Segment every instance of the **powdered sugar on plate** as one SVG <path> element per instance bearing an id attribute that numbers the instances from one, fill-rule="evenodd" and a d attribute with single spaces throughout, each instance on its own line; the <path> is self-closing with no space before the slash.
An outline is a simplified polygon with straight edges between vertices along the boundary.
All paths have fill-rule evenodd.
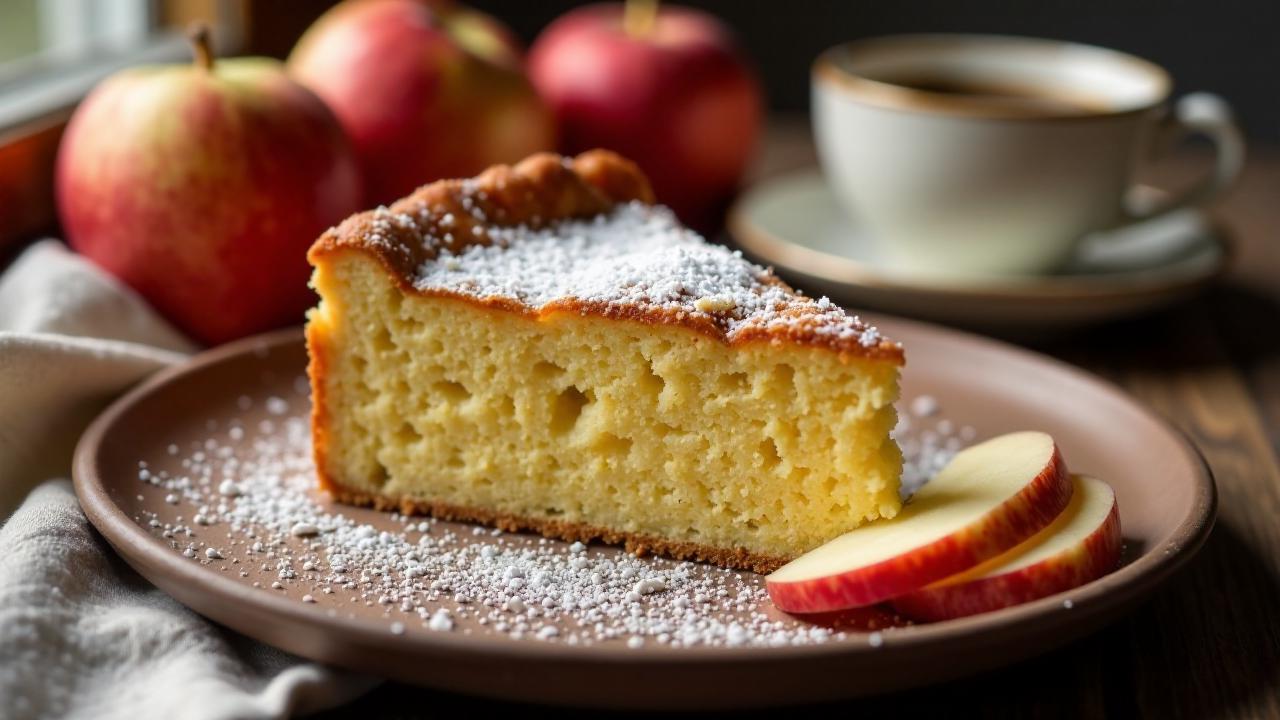
<path id="1" fill-rule="evenodd" d="M 921 394 L 900 401 L 898 405 L 898 423 L 892 433 L 893 438 L 898 442 L 903 454 L 903 471 L 900 490 L 901 497 L 905 500 L 915 493 L 947 464 L 956 453 L 973 442 L 977 434 L 975 428 L 967 425 L 958 425 L 943 414 L 939 401 L 931 395 Z"/>
<path id="2" fill-rule="evenodd" d="M 171 498 L 174 504 L 152 503 L 164 510 L 136 514 L 135 521 L 183 557 L 235 577 L 260 591 L 292 599 L 320 614 L 381 618 L 390 632 L 504 635 L 514 641 L 582 645 L 613 643 L 629 648 L 716 646 L 768 647 L 815 644 L 850 639 L 864 641 L 863 631 L 887 628 L 900 620 L 880 611 L 868 620 L 812 622 L 780 613 L 769 603 L 762 576 L 689 562 L 633 557 L 617 549 L 555 540 L 459 523 L 381 513 L 333 504 L 316 489 L 305 402 L 290 402 L 290 415 L 274 415 L 271 426 L 240 418 L 196 441 L 184 441 L 175 457 L 166 453 L 138 463 L 138 480 L 144 491 Z"/>
<path id="3" fill-rule="evenodd" d="M 134 520 L 186 560 L 235 577 L 260 591 L 292 599 L 317 613 L 365 618 L 386 623 L 388 633 L 446 633 L 504 636 L 514 641 L 588 646 L 610 642 L 635 650 L 702 646 L 761 647 L 817 644 L 835 641 L 868 642 L 866 632 L 879 631 L 878 642 L 886 642 L 902 619 L 878 609 L 829 618 L 797 618 L 780 613 L 769 603 L 762 576 L 688 562 L 632 557 L 617 549 L 557 541 L 466 524 L 380 513 L 333 504 L 315 488 L 305 398 L 299 397 L 281 415 L 265 408 L 269 423 L 254 415 L 208 423 L 199 439 L 160 438 L 153 458 L 139 460 L 137 476 L 142 492 L 154 494 L 153 511 L 138 512 Z M 927 480 L 973 431 L 956 427 L 938 411 L 923 419 L 905 411 L 896 434 L 906 457 L 905 483 Z"/>

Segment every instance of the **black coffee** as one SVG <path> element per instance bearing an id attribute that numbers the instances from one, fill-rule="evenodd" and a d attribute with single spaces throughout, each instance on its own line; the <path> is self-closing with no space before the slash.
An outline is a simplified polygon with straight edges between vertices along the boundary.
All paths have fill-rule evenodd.
<path id="1" fill-rule="evenodd" d="M 941 76 L 914 76 L 903 78 L 893 78 L 885 81 L 898 86 L 925 92 L 970 98 L 976 101 L 1008 106 L 1012 105 L 1034 110 L 1041 109 L 1047 112 L 1066 112 L 1084 114 L 1104 112 L 1111 108 L 1105 99 L 1063 89 L 1057 88 Z"/>

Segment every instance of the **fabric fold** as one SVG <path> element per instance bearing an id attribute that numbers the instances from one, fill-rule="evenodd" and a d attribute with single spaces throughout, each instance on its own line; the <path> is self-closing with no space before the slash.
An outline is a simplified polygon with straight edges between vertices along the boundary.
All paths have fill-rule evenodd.
<path id="1" fill-rule="evenodd" d="M 305 661 L 215 626 L 152 586 L 119 559 L 83 516 L 69 481 L 72 448 L 85 426 L 112 399 L 152 373 L 184 360 L 196 347 L 161 318 L 135 293 L 56 241 L 46 240 L 29 247 L 0 278 L 0 550 L 0 714 L 0 718 L 90 717 L 95 718 L 277 718 L 334 707 L 363 694 L 378 681 Z"/>

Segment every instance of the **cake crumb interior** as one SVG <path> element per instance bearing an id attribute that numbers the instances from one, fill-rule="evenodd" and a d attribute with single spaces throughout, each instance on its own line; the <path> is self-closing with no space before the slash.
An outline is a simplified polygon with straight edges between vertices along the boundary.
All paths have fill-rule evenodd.
<path id="1" fill-rule="evenodd" d="M 461 296 L 406 293 L 372 255 L 349 249 L 330 253 L 317 266 L 314 282 L 323 300 L 310 317 L 309 338 L 324 372 L 315 391 L 327 414 L 317 426 L 322 475 L 348 491 L 490 509 L 510 515 L 600 526 L 621 532 L 792 558 L 866 521 L 897 514 L 901 454 L 888 434 L 896 422 L 897 365 L 819 347 L 758 341 L 733 344 L 683 326 L 604 317 L 554 308 L 536 315 L 489 307 Z M 716 297 L 706 310 L 723 312 L 728 299 Z"/>

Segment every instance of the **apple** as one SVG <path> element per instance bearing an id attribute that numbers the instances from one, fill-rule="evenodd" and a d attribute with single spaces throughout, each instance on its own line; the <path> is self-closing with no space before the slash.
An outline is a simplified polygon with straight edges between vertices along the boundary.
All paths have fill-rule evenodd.
<path id="1" fill-rule="evenodd" d="M 364 177 L 367 205 L 387 204 L 426 183 L 442 178 L 469 177 L 496 163 L 513 163 L 535 152 L 554 149 L 556 137 L 553 117 L 524 74 L 521 51 L 509 32 L 491 17 L 451 3 L 425 3 L 412 0 L 369 0 L 365 2 L 343 2 L 326 12 L 301 38 L 287 61 L 291 74 L 322 97 L 335 112 L 355 146 Z"/>
<path id="2" fill-rule="evenodd" d="M 766 589 L 775 605 L 784 612 L 815 613 L 870 605 L 897 597 L 973 567 L 1016 546 L 1051 523 L 1070 502 L 1073 486 L 1061 453 L 1052 438 L 1043 432 L 1021 432 L 1001 436 L 960 451 L 936 476 L 912 497 L 895 518 L 859 527 L 786 564 L 766 578 Z"/>
<path id="3" fill-rule="evenodd" d="M 576 9 L 558 19 L 542 32 L 530 49 L 529 64 L 533 82 L 552 107 L 560 123 L 562 151 L 572 154 L 599 147 L 613 150 L 637 162 L 650 178 L 658 200 L 670 206 L 684 222 L 707 231 L 719 225 L 724 207 L 740 183 L 760 133 L 762 96 L 758 81 L 739 52 L 730 31 L 714 17 L 693 9 L 633 0 L 627 4 L 599 4 Z"/>
<path id="4" fill-rule="evenodd" d="M 1100 577 L 1115 569 L 1121 558 L 1122 538 L 1118 507 L 1113 489 L 1099 479 L 1077 475 L 1073 479 L 1075 489 L 1070 504 L 1056 520 L 1031 538 L 1009 551 L 965 572 L 892 600 L 895 609 L 915 619 L 929 621 L 956 618 L 990 611 L 1038 599 L 1077 587 Z"/>
<path id="5" fill-rule="evenodd" d="M 78 107 L 65 130 L 56 162 L 56 199 L 63 229 L 72 247 L 136 290 L 175 325 L 202 343 L 213 344 L 300 321 L 315 298 L 307 285 L 310 269 L 305 257 L 309 246 L 323 231 L 361 208 L 361 187 L 356 159 L 337 120 L 320 99 L 288 77 L 282 63 L 262 57 L 212 61 L 206 31 L 195 32 L 196 64 L 129 68 L 103 81 Z"/>

